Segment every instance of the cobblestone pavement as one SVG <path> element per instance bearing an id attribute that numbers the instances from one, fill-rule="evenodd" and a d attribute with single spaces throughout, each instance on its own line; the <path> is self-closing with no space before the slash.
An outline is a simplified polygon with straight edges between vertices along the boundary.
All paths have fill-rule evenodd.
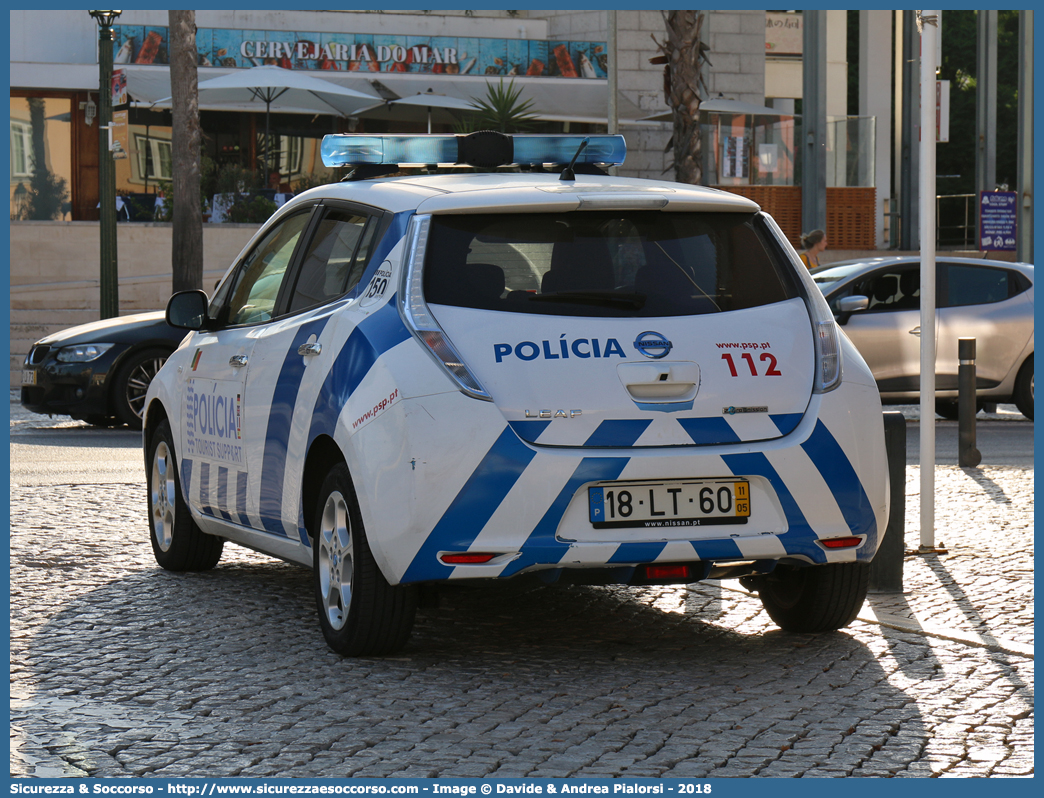
<path id="1" fill-rule="evenodd" d="M 531 588 L 521 584 L 445 590 L 439 608 L 425 611 L 405 652 L 388 659 L 341 659 L 327 650 L 318 631 L 308 571 L 229 545 L 219 567 L 206 574 L 175 575 L 156 568 L 149 546 L 141 485 L 11 487 L 12 776 L 297 776 L 546 777 L 903 776 L 1025 776 L 1033 774 L 1032 469 L 998 468 L 938 469 L 938 537 L 949 553 L 907 557 L 903 595 L 871 595 L 860 619 L 842 632 L 818 636 L 781 633 L 736 582 L 677 588 Z M 908 470 L 907 548 L 917 548 L 917 471 Z"/>

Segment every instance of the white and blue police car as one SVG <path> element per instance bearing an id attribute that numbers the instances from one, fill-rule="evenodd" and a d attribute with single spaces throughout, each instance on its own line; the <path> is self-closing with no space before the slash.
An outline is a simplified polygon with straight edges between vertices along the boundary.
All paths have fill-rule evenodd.
<path id="1" fill-rule="evenodd" d="M 210 297 L 200 291 L 176 294 L 167 305 L 168 322 L 192 331 L 151 384 L 143 417 L 151 543 L 159 565 L 174 572 L 213 568 L 226 540 L 313 569 L 320 625 L 329 647 L 344 655 L 381 655 L 403 648 L 410 634 L 421 586 L 440 582 L 535 577 L 550 583 L 652 585 L 736 577 L 757 593 L 771 618 L 784 630 L 822 632 L 851 623 L 866 598 L 868 567 L 884 531 L 889 504 L 881 406 L 876 383 L 775 222 L 747 198 L 701 187 L 611 176 L 602 167 L 623 162 L 622 137 L 511 136 L 485 131 L 467 136 L 328 136 L 322 145 L 325 164 L 355 168 L 348 180 L 306 191 L 282 207 L 251 240 Z M 441 172 L 406 174 L 395 164 L 452 164 Z"/>

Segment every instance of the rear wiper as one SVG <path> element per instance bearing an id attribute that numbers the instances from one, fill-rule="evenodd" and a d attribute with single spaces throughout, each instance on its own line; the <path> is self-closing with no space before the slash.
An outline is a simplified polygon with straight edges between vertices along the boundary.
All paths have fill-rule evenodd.
<path id="1" fill-rule="evenodd" d="M 554 292 L 529 295 L 528 300 L 533 301 L 588 304 L 633 309 L 641 309 L 646 301 L 646 295 L 641 293 L 622 293 L 611 291 L 578 291 L 576 292 Z"/>

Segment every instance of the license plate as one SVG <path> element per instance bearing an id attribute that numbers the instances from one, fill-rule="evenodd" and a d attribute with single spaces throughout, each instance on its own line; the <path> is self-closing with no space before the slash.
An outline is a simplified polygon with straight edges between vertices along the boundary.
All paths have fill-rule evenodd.
<path id="1" fill-rule="evenodd" d="M 21 384 L 27 386 L 35 386 L 36 384 L 37 371 L 30 369 L 23 369 L 21 375 Z"/>
<path id="2" fill-rule="evenodd" d="M 594 528 L 659 528 L 713 525 L 745 524 L 750 514 L 750 493 L 748 481 L 731 478 L 675 481 L 640 483 L 611 483 L 589 488 L 589 517 Z"/>

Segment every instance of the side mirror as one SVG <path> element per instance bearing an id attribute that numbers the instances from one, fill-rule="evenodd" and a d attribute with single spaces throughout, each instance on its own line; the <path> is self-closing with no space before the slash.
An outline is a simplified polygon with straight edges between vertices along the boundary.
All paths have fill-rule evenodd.
<path id="1" fill-rule="evenodd" d="M 167 304 L 165 316 L 167 323 L 174 327 L 198 331 L 207 328 L 207 310 L 209 301 L 206 293 L 201 290 L 190 290 L 176 293 L 170 297 Z"/>
<path id="2" fill-rule="evenodd" d="M 836 320 L 839 325 L 844 326 L 848 321 L 854 312 L 865 311 L 869 305 L 869 298 L 865 296 L 857 295 L 841 298 L 838 303 L 838 313 Z"/>

